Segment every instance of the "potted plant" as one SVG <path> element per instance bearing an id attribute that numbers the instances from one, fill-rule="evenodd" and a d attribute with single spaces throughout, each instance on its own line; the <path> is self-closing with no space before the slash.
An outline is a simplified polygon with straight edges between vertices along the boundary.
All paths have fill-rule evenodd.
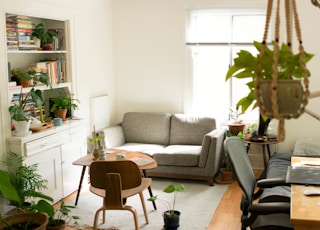
<path id="1" fill-rule="evenodd" d="M 45 230 L 48 222 L 48 216 L 45 214 L 40 212 L 39 210 L 50 210 L 54 208 L 50 205 L 48 201 L 52 201 L 54 200 L 38 191 L 46 188 L 46 180 L 43 180 L 41 176 L 37 172 L 37 165 L 33 165 L 27 166 L 23 164 L 23 158 L 12 152 L 9 152 L 7 161 L 3 162 L 9 171 L 0 170 L 0 191 L 3 197 L 9 200 L 10 204 L 16 206 L 15 212 L 14 210 L 7 217 L 3 217 L 0 213 L 0 228 L 16 230 L 22 225 L 24 229 L 30 229 Z M 37 198 L 38 200 L 33 202 L 31 198 Z"/>
<path id="2" fill-rule="evenodd" d="M 163 201 L 166 205 L 168 209 L 164 212 L 163 211 L 164 228 L 167 229 L 176 229 L 179 227 L 180 215 L 181 213 L 175 209 L 176 200 L 178 192 L 182 192 L 185 190 L 185 186 L 183 184 L 179 184 L 177 185 L 170 185 L 166 187 L 163 191 L 163 192 L 168 193 L 173 193 L 173 199 L 171 204 L 168 200 L 163 200 Z M 149 198 L 148 201 L 154 201 L 158 199 L 158 196 L 153 196 Z"/>
<path id="3" fill-rule="evenodd" d="M 239 132 L 243 133 L 245 125 L 240 118 L 241 113 L 242 114 L 237 107 L 236 109 L 230 108 L 229 119 L 233 121 L 228 124 L 229 131 L 235 136 L 238 135 Z"/>
<path id="4" fill-rule="evenodd" d="M 101 137 L 100 135 L 96 135 L 95 131 L 94 130 L 92 137 L 90 138 L 88 138 L 88 140 L 92 147 L 92 152 L 94 160 L 98 159 L 99 158 L 99 154 L 100 146 L 99 141 L 103 139 L 104 138 L 101 134 Z"/>
<path id="5" fill-rule="evenodd" d="M 48 224 L 46 230 L 62 230 L 66 228 L 67 224 L 71 223 L 73 220 L 75 225 L 76 224 L 77 224 L 76 220 L 80 219 L 79 218 L 78 216 L 72 216 L 70 215 L 71 209 L 75 208 L 75 206 L 67 205 L 63 202 L 65 201 L 61 201 L 60 206 L 59 208 L 54 211 L 55 210 L 50 210 L 52 211 L 48 212 L 48 209 L 39 210 L 47 213 L 49 218 Z"/>
<path id="6" fill-rule="evenodd" d="M 50 81 L 48 75 L 44 73 L 38 72 L 34 69 L 31 69 L 27 71 L 24 71 L 20 69 L 14 69 L 14 73 L 18 78 L 27 80 L 33 84 L 29 92 L 24 95 L 22 89 L 21 90 L 18 101 L 13 103 L 9 108 L 10 117 L 13 121 L 17 134 L 23 135 L 28 134 L 29 129 L 30 125 L 30 121 L 29 117 L 26 113 L 26 109 L 31 100 L 37 107 L 42 107 L 44 103 L 42 91 L 34 87 L 40 82 L 47 85 L 51 87 Z M 43 115 L 41 110 L 40 117 Z"/>
<path id="7" fill-rule="evenodd" d="M 52 44 L 54 40 L 54 37 L 58 37 L 58 35 L 55 31 L 47 29 L 42 22 L 38 24 L 34 25 L 33 24 L 32 35 L 40 40 L 41 46 L 44 50 L 52 50 Z"/>
<path id="8" fill-rule="evenodd" d="M 73 99 L 74 94 L 68 94 L 62 90 L 60 90 L 58 96 L 52 99 L 53 104 L 51 105 L 50 112 L 54 112 L 54 116 L 57 118 L 62 118 L 63 122 L 64 121 L 66 120 L 66 116 L 68 109 L 72 109 L 74 110 L 78 108 L 78 106 L 79 100 L 74 98 Z"/>
<path id="9" fill-rule="evenodd" d="M 226 155 L 225 157 L 223 167 L 219 169 L 220 175 L 221 176 L 216 179 L 217 184 L 218 183 L 223 184 L 228 184 L 232 182 L 233 180 L 233 173 L 230 161 L 228 157 Z"/>
<path id="10" fill-rule="evenodd" d="M 259 100 L 261 100 L 267 104 L 271 105 L 271 85 L 264 87 L 266 83 L 271 84 L 272 80 L 274 57 L 274 51 L 264 44 L 260 42 L 254 41 L 254 45 L 258 52 L 258 54 L 254 55 L 245 50 L 240 50 L 237 54 L 238 56 L 234 59 L 234 63 L 228 70 L 226 76 L 226 81 L 232 77 L 242 79 L 249 78 L 250 80 L 247 84 L 249 91 L 248 95 L 237 102 L 237 107 L 241 108 L 241 112 L 244 113 L 252 104 L 254 109 L 258 106 L 257 101 L 257 95 L 259 95 Z M 287 44 L 282 43 L 279 49 L 277 74 L 278 76 L 278 87 L 277 94 L 284 93 L 278 96 L 278 100 L 284 99 L 284 102 L 279 102 L 279 111 L 282 112 L 282 105 L 286 105 L 296 98 L 295 94 L 298 90 L 301 94 L 302 92 L 301 80 L 304 76 L 304 69 L 301 64 L 301 60 L 300 53 L 295 54 L 291 51 L 291 47 Z M 267 110 L 266 115 L 260 111 L 260 121 L 264 121 L 265 123 L 259 121 L 259 130 L 265 130 L 271 119 L 273 118 L 268 109 Z M 294 86 L 293 92 L 288 89 L 289 88 L 283 89 L 279 87 L 290 81 L 299 84 L 299 86 Z M 307 63 L 314 55 L 304 52 L 304 63 Z M 265 96 L 262 95 L 262 89 L 269 89 Z M 311 76 L 309 70 L 305 69 L 307 76 Z M 257 81 L 261 82 L 260 83 L 258 92 L 257 88 Z M 295 106 L 290 106 L 300 108 L 300 102 Z M 262 48 L 264 51 L 264 55 L 261 55 Z M 289 100 L 284 96 L 289 95 Z M 275 46 L 275 40 L 271 43 Z"/>

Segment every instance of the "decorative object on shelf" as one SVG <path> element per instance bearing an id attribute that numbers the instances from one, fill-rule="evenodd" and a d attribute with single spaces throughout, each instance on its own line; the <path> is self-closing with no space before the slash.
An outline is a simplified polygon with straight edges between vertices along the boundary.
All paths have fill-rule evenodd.
<path id="1" fill-rule="evenodd" d="M 163 191 L 163 192 L 168 193 L 173 193 L 173 198 L 172 205 L 169 201 L 165 200 L 159 199 L 158 196 L 153 196 L 148 199 L 148 201 L 154 201 L 158 199 L 163 202 L 167 205 L 168 209 L 164 213 L 163 211 L 164 228 L 167 229 L 173 230 L 178 229 L 180 221 L 180 211 L 175 210 L 175 207 L 177 195 L 178 192 L 182 192 L 185 190 L 185 186 L 183 184 L 179 184 L 177 185 L 170 185 L 166 187 Z"/>
<path id="2" fill-rule="evenodd" d="M 41 47 L 45 50 L 51 50 L 53 49 L 53 45 L 54 37 L 58 37 L 59 35 L 53 30 L 47 29 L 44 25 L 43 23 L 39 23 L 35 25 L 33 25 L 32 33 L 32 37 L 33 36 L 41 40 Z"/>
<path id="3" fill-rule="evenodd" d="M 40 82 L 47 85 L 51 87 L 50 81 L 47 75 L 43 73 L 36 75 L 36 70 L 29 70 L 26 72 L 16 68 L 15 73 L 18 78 L 25 79 L 29 80 L 32 84 L 30 91 L 24 94 L 22 92 L 22 88 L 18 100 L 13 102 L 9 109 L 10 116 L 13 121 L 15 126 L 20 126 L 16 124 L 20 122 L 29 124 L 26 130 L 23 131 L 18 128 L 17 133 L 19 134 L 28 132 L 30 125 L 30 119 L 27 113 L 28 109 L 31 107 L 30 102 L 40 109 L 40 120 L 43 120 L 43 114 L 42 107 L 44 103 L 43 95 L 41 90 L 34 88 Z"/>
<path id="4" fill-rule="evenodd" d="M 88 138 L 88 140 L 91 145 L 92 149 L 93 159 L 96 160 L 99 158 L 99 150 L 101 150 L 101 146 L 99 142 L 100 141 L 105 137 L 98 135 L 97 134 L 95 130 L 95 126 L 92 134 L 92 137 L 90 138 Z"/>
<path id="5" fill-rule="evenodd" d="M 57 118 L 62 118 L 63 121 L 67 120 L 66 119 L 67 110 L 69 109 L 73 109 L 74 110 L 78 108 L 78 103 L 81 102 L 77 99 L 73 98 L 74 94 L 68 94 L 62 90 L 59 90 L 59 95 L 56 97 L 52 98 L 52 100 L 53 104 L 51 105 L 50 112 L 54 112 L 54 116 Z"/>
<path id="6" fill-rule="evenodd" d="M 231 77 L 242 78 L 253 78 L 247 85 L 250 91 L 247 97 L 242 98 L 237 105 L 242 107 L 242 112 L 245 112 L 248 107 L 254 102 L 253 108 L 259 107 L 262 116 L 270 119 L 274 118 L 279 120 L 278 133 L 279 142 L 285 140 L 284 127 L 284 119 L 297 118 L 303 113 L 308 100 L 309 92 L 308 78 L 311 74 L 306 67 L 306 63 L 314 56 L 305 52 L 302 43 L 300 28 L 295 0 L 289 1 L 285 1 L 286 20 L 287 40 L 287 44 L 282 43 L 279 47 L 280 6 L 279 0 L 276 9 L 275 40 L 272 42 L 273 50 L 267 47 L 267 38 L 273 4 L 273 1 L 269 0 L 267 10 L 267 16 L 264 35 L 262 43 L 254 41 L 254 45 L 259 52 L 257 56 L 253 56 L 249 51 L 242 50 L 238 53 L 238 57 L 234 59 L 234 63 L 227 72 L 226 79 Z M 294 23 L 298 41 L 299 41 L 299 51 L 296 55 L 292 51 L 291 26 L 291 15 L 293 15 Z M 284 105 L 292 101 L 296 103 L 295 107 L 298 111 L 285 111 Z M 284 80 L 288 84 L 295 84 L 291 88 L 279 89 L 283 83 L 278 83 Z M 284 103 L 280 101 L 285 98 L 286 94 L 290 97 Z M 264 94 L 263 89 L 268 87 L 268 92 Z M 263 86 L 265 81 L 269 82 L 269 86 Z M 271 105 L 270 110 L 265 106 Z"/>

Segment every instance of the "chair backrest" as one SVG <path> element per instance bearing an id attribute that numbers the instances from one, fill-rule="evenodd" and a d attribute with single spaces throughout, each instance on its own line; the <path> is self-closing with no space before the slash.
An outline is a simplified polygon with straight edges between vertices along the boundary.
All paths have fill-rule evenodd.
<path id="1" fill-rule="evenodd" d="M 106 174 L 111 173 L 116 173 L 120 175 L 121 181 L 122 189 L 128 189 L 136 187 L 141 184 L 141 172 L 137 164 L 130 160 L 119 160 L 115 161 L 94 161 L 90 166 L 90 182 L 92 186 L 98 188 L 102 189 L 106 189 Z"/>
<path id="2" fill-rule="evenodd" d="M 256 183 L 256 181 L 252 167 L 247 154 L 246 148 L 245 148 L 243 140 L 239 138 L 234 136 L 235 137 L 230 137 L 225 140 L 225 150 L 230 161 L 234 172 L 239 183 L 239 184 L 247 198 L 250 203 L 252 202 L 253 195 Z"/>

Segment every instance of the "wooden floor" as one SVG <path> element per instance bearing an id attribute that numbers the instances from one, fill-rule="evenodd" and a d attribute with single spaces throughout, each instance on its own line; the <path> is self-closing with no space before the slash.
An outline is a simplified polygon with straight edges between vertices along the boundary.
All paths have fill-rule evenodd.
<path id="1" fill-rule="evenodd" d="M 240 202 L 242 194 L 242 192 L 239 186 L 237 181 L 234 181 L 229 187 L 227 191 L 226 191 L 217 208 L 214 215 L 208 228 L 208 230 L 237 230 L 241 229 L 240 217 L 241 215 L 240 206 Z"/>
<path id="2" fill-rule="evenodd" d="M 230 185 L 228 189 L 225 193 L 220 202 L 209 225 L 208 230 L 237 230 L 241 229 L 241 224 L 240 220 L 241 214 L 240 207 L 240 203 L 242 195 L 242 190 L 235 179 Z M 258 169 L 254 169 L 254 173 L 256 178 L 260 176 L 263 170 Z"/>

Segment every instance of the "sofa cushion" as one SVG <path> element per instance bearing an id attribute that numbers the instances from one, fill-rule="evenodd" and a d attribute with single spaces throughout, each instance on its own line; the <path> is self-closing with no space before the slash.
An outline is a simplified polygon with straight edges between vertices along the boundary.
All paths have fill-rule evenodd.
<path id="1" fill-rule="evenodd" d="M 162 152 L 157 153 L 153 155 L 153 157 L 156 161 L 158 165 L 177 166 L 193 166 L 197 167 L 199 162 L 199 157 L 201 150 L 201 146 L 195 145 L 172 145 L 165 147 Z"/>
<path id="2" fill-rule="evenodd" d="M 123 119 L 122 126 L 125 138 L 125 143 L 140 143 L 153 144 L 168 145 L 169 139 L 170 117 L 171 115 L 167 113 L 150 113 L 134 112 L 130 112 L 125 114 Z"/>
<path id="3" fill-rule="evenodd" d="M 297 140 L 294 147 L 293 155 L 298 156 L 308 156 L 319 157 L 320 155 L 320 145 L 319 141 L 309 139 L 311 140 Z"/>
<path id="4" fill-rule="evenodd" d="M 132 151 L 139 152 L 152 156 L 156 153 L 161 152 L 164 150 L 165 146 L 156 144 L 152 144 L 134 143 L 127 143 L 125 144 L 117 147 L 114 149 L 118 149 L 126 151 Z"/>
<path id="5" fill-rule="evenodd" d="M 216 123 L 214 118 L 192 116 L 184 114 L 176 114 L 171 116 L 171 121 L 170 138 L 169 145 L 201 145 L 203 140 L 204 135 L 216 128 Z"/>

